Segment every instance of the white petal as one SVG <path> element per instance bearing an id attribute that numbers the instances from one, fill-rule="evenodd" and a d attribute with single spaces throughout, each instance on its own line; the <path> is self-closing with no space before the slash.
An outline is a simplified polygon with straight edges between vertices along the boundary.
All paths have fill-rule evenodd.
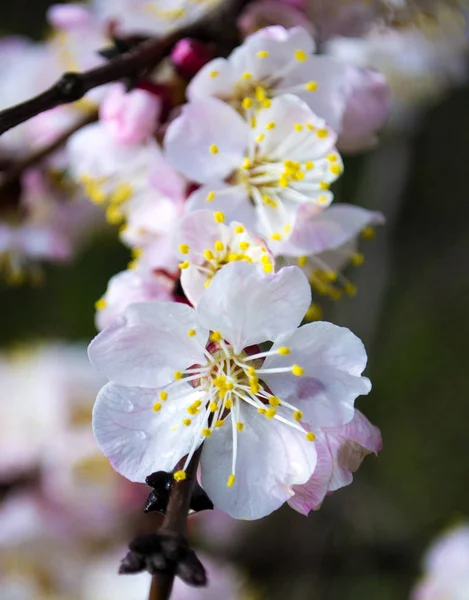
<path id="1" fill-rule="evenodd" d="M 158 389 L 125 387 L 109 382 L 99 393 L 93 411 L 93 428 L 96 439 L 104 455 L 109 458 L 113 468 L 132 481 L 144 482 L 147 475 L 160 470 L 169 471 L 173 469 L 181 458 L 188 453 L 195 442 L 194 436 L 200 435 L 203 419 L 203 411 L 195 416 L 190 426 L 183 425 L 182 420 L 188 417 L 187 408 L 201 395 L 188 385 L 177 387 L 178 397 L 169 396 L 168 400 L 161 402 L 161 408 L 157 412 L 152 408 L 159 400 Z"/>
<path id="2" fill-rule="evenodd" d="M 270 108 L 262 110 L 258 115 L 256 127 L 252 132 L 254 138 L 263 133 L 265 134 L 265 139 L 262 143 L 263 154 L 282 161 L 286 159 L 302 161 L 310 160 L 314 161 L 319 158 L 323 157 L 333 150 L 337 135 L 333 130 L 328 130 L 328 135 L 322 138 L 317 135 L 317 131 L 327 128 L 325 122 L 312 111 L 305 102 L 291 94 L 286 94 L 273 99 Z M 266 132 L 266 125 L 272 121 L 277 125 Z M 302 131 L 295 130 L 295 125 L 302 125 Z M 308 123 L 314 127 L 313 131 L 307 128 Z"/>
<path id="3" fill-rule="evenodd" d="M 255 229 L 257 222 L 257 217 L 256 212 L 245 190 L 242 186 L 231 186 L 220 181 L 212 182 L 199 188 L 190 195 L 184 208 L 188 211 L 202 210 L 221 211 L 225 216 L 225 222 L 239 221 L 251 229 Z M 216 195 L 209 202 L 206 198 L 211 198 L 211 191 Z"/>
<path id="4" fill-rule="evenodd" d="M 295 403 L 303 412 L 303 420 L 311 426 L 313 431 L 318 427 L 330 427 L 342 425 L 351 421 L 354 415 L 354 401 L 360 395 L 369 393 L 371 386 L 369 379 L 360 376 L 366 365 L 367 357 L 362 341 L 349 330 L 324 322 L 306 324 L 293 332 L 281 335 L 275 342 L 272 350 L 284 346 L 290 348 L 291 352 L 288 356 L 273 354 L 266 359 L 263 368 L 283 367 L 296 364 L 304 369 L 304 375 L 298 376 L 279 374 L 267 374 L 262 377 L 277 396 Z"/>
<path id="5" fill-rule="evenodd" d="M 344 204 L 336 204 L 317 215 L 309 219 L 298 218 L 296 226 L 291 237 L 278 252 L 297 256 L 301 255 L 316 254 L 326 251 L 335 249 L 354 238 L 368 225 L 382 223 L 384 219 L 381 213 L 374 212 L 355 206 Z"/>
<path id="6" fill-rule="evenodd" d="M 303 483 L 309 479 L 316 465 L 316 452 L 314 444 L 307 441 L 304 434 L 276 420 L 269 420 L 250 407 L 243 407 L 239 415 L 244 425 L 244 430 L 238 434 L 238 447 L 235 484 L 230 487 L 226 486 L 228 478 L 232 472 L 232 442 L 231 423 L 227 420 L 223 427 L 215 429 L 211 437 L 205 442 L 201 459 L 201 483 L 216 507 L 221 509 L 233 517 L 244 519 L 255 519 L 263 517 L 277 509 L 292 496 L 291 486 Z"/>
<path id="7" fill-rule="evenodd" d="M 169 124 L 165 137 L 165 147 L 167 156 L 172 164 L 185 175 L 189 178 L 197 182 L 203 183 L 227 177 L 235 168 L 240 166 L 247 143 L 248 129 L 247 124 L 231 106 L 215 98 L 209 98 L 188 103 L 183 106 L 181 115 Z M 212 147 L 218 148 L 216 153 L 211 152 Z"/>
<path id="8" fill-rule="evenodd" d="M 235 352 L 240 352 L 243 348 L 269 340 L 274 340 L 283 332 L 296 328 L 302 320 L 311 300 L 310 286 L 306 278 L 298 267 L 287 267 L 272 275 L 267 275 L 256 265 L 243 262 L 233 262 L 222 268 L 215 276 L 200 300 L 197 309 L 201 324 L 211 330 L 218 331 L 234 346 Z"/>
<path id="9" fill-rule="evenodd" d="M 130 305 L 121 318 L 97 335 L 91 343 L 88 352 L 92 364 L 112 381 L 128 386 L 157 387 L 165 385 L 173 380 L 175 371 L 183 370 L 194 364 L 205 364 L 203 349 L 207 339 L 208 332 L 199 326 L 194 309 L 178 303 L 155 302 Z M 196 336 L 188 337 L 188 331 L 196 329 Z"/>
<path id="10" fill-rule="evenodd" d="M 217 58 L 208 63 L 197 73 L 188 86 L 187 91 L 187 96 L 189 100 L 193 100 L 203 98 L 210 96 L 215 96 L 223 99 L 225 96 L 230 95 L 234 88 L 236 79 L 236 75 L 230 62 L 223 58 Z"/>

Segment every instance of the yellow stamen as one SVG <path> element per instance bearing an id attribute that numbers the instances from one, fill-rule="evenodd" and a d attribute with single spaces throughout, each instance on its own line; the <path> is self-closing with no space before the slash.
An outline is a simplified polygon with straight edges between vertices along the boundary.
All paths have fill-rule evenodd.
<path id="1" fill-rule="evenodd" d="M 246 110 L 252 108 L 253 104 L 253 99 L 249 97 L 245 97 L 242 101 L 242 108 Z"/>
<path id="2" fill-rule="evenodd" d="M 291 351 L 290 350 L 288 347 L 281 347 L 277 349 L 277 352 L 281 355 L 289 355 Z"/>
<path id="3" fill-rule="evenodd" d="M 209 249 L 205 249 L 203 253 L 207 261 L 211 261 L 214 257 L 213 252 Z"/>
<path id="4" fill-rule="evenodd" d="M 304 50 L 298 49 L 294 51 L 294 58 L 300 62 L 304 62 L 306 61 L 308 56 L 306 52 Z"/>
<path id="5" fill-rule="evenodd" d="M 103 297 L 95 302 L 95 309 L 98 310 L 102 310 L 107 307 L 107 302 Z"/>
<path id="6" fill-rule="evenodd" d="M 189 261 L 185 260 L 187 261 L 184 261 L 179 264 L 179 268 L 182 270 L 187 269 L 190 265 Z"/>
<path id="7" fill-rule="evenodd" d="M 293 364 L 295 365 L 292 365 L 292 371 L 293 375 L 298 376 L 300 376 L 304 374 L 304 369 L 298 365 L 297 364 Z"/>
<path id="8" fill-rule="evenodd" d="M 168 397 L 168 393 L 165 391 L 161 391 L 159 394 L 159 396 L 160 400 L 165 401 L 166 401 Z"/>
<path id="9" fill-rule="evenodd" d="M 179 371 L 176 371 L 173 376 L 175 380 L 179 380 L 182 379 L 183 375 L 183 373 Z"/>
<path id="10" fill-rule="evenodd" d="M 180 471 L 176 471 L 173 476 L 176 481 L 179 482 L 184 481 L 186 478 L 186 472 L 182 470 L 178 470 Z"/>
<path id="11" fill-rule="evenodd" d="M 241 422 L 237 422 L 236 426 L 239 432 L 242 432 L 244 428 L 244 424 Z"/>
<path id="12" fill-rule="evenodd" d="M 308 432 L 306 435 L 306 439 L 311 442 L 315 441 L 316 437 L 315 436 L 312 432 Z"/>
<path id="13" fill-rule="evenodd" d="M 184 254 L 188 254 L 190 250 L 190 247 L 186 244 L 181 244 L 180 243 L 179 248 L 180 253 Z"/>
<path id="14" fill-rule="evenodd" d="M 224 249 L 224 244 L 219 240 L 217 240 L 214 244 L 214 249 L 219 252 L 222 252 Z"/>
<path id="15" fill-rule="evenodd" d="M 308 91 L 316 91 L 318 87 L 318 86 L 317 82 L 313 81 L 311 81 L 305 84 L 305 89 Z"/>
<path id="16" fill-rule="evenodd" d="M 207 195 L 206 197 L 206 201 L 209 202 L 213 201 L 215 197 L 215 193 L 214 191 L 210 191 Z"/>
<path id="17" fill-rule="evenodd" d="M 153 405 L 153 409 L 156 413 L 157 412 L 161 409 L 162 406 L 161 403 L 157 402 Z"/>
<path id="18" fill-rule="evenodd" d="M 262 59 L 265 58 L 267 58 L 269 56 L 269 52 L 265 50 L 262 50 L 257 52 L 257 56 Z"/>
<path id="19" fill-rule="evenodd" d="M 201 432 L 204 437 L 208 437 L 207 438 L 211 436 L 211 430 L 207 428 L 203 428 Z"/>
<path id="20" fill-rule="evenodd" d="M 217 145 L 215 144 L 211 144 L 209 148 L 210 153 L 214 154 L 215 155 L 219 153 L 219 149 Z"/>
<path id="21" fill-rule="evenodd" d="M 213 331 L 210 335 L 210 337 L 211 341 L 218 342 L 222 340 L 222 336 L 220 332 L 218 331 Z"/>
<path id="22" fill-rule="evenodd" d="M 231 474 L 228 479 L 227 484 L 228 487 L 232 487 L 234 485 L 235 481 L 235 475 L 233 474 Z"/>
<path id="23" fill-rule="evenodd" d="M 294 419 L 299 422 L 302 420 L 303 416 L 303 415 L 302 411 L 298 410 L 294 412 Z"/>
<path id="24" fill-rule="evenodd" d="M 219 211 L 215 212 L 214 213 L 214 218 L 217 223 L 221 223 L 225 221 L 225 216 L 223 212 Z"/>

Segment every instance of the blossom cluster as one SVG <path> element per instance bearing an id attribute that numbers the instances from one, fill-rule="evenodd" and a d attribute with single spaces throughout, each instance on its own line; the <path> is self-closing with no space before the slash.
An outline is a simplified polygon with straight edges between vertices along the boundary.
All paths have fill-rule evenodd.
<path id="1" fill-rule="evenodd" d="M 75 133 L 67 144 L 69 171 L 96 205 L 104 205 L 109 222 L 119 224 L 121 240 L 132 248 L 134 258 L 127 270 L 113 277 L 104 296 L 97 302 L 97 324 L 101 331 L 88 350 L 93 365 L 111 381 L 99 393 L 92 418 L 96 440 L 115 469 L 132 481 L 143 482 L 153 471 L 173 471 L 175 481 L 182 481 L 197 449 L 202 446 L 199 481 L 215 505 L 236 518 L 255 519 L 269 514 L 285 502 L 304 514 L 320 506 L 326 494 L 350 483 L 364 456 L 381 448 L 380 432 L 353 406 L 357 397 L 370 391 L 370 382 L 361 375 L 367 360 L 362 343 L 349 331 L 321 321 L 300 326 L 305 317 L 318 317 L 311 291 L 336 299 L 344 292 L 354 295 L 355 287 L 340 273 L 343 266 L 364 260 L 355 243 L 360 233 L 383 221 L 383 216 L 352 205 L 334 204 L 331 186 L 344 170 L 338 147 L 365 149 L 376 143 L 376 135 L 387 114 L 387 88 L 381 75 L 315 54 L 315 41 L 305 28 L 272 26 L 248 36 L 227 58 L 214 58 L 197 70 L 185 88 L 187 102 L 176 109 L 161 92 L 158 80 L 127 92 L 120 83 L 108 87 L 100 103 L 99 120 Z M 365 102 L 368 114 L 358 122 Z M 172 60 L 183 54 L 179 45 Z"/>
<path id="2" fill-rule="evenodd" d="M 1 441 L 0 477 L 5 481 L 39 478 L 34 493 L 15 492 L 0 512 L 0 521 L 28 525 L 9 536 L 49 530 L 55 543 L 65 532 L 85 534 L 95 543 L 114 534 L 106 549 L 114 551 L 121 541 L 122 519 L 141 499 L 138 484 L 157 471 L 171 473 L 173 487 L 186 479 L 189 466 L 200 449 L 199 482 L 215 506 L 236 519 L 259 519 L 287 504 L 303 515 L 320 508 L 326 496 L 349 484 L 366 455 L 381 451 L 381 432 L 355 407 L 356 399 L 370 392 L 365 346 L 350 330 L 322 320 L 322 304 L 358 292 L 345 273 L 365 260 L 358 244 L 384 222 L 384 215 L 347 202 L 334 202 L 334 195 L 349 200 L 336 183 L 344 171 L 344 156 L 374 149 L 384 129 L 410 124 L 422 106 L 465 77 L 463 62 L 468 43 L 459 3 L 350 0 L 312 3 L 309 11 L 301 0 L 254 0 L 240 14 L 236 26 L 242 43 L 229 49 L 193 39 L 180 39 L 163 62 L 136 77 L 98 87 L 77 102 L 46 111 L 0 137 L 0 270 L 7 282 L 40 281 L 42 261 L 69 261 L 92 232 L 110 225 L 133 256 L 127 269 L 113 276 L 95 306 L 98 334 L 89 347 L 89 358 L 100 375 L 73 378 L 77 364 L 65 350 L 50 348 L 18 362 L 2 359 L 0 369 L 7 393 L 21 395 L 13 411 L 1 406 L 7 434 Z M 82 71 L 102 65 L 147 38 L 164 36 L 198 20 L 218 3 L 193 0 L 93 0 L 88 4 L 58 4 L 47 12 L 52 34 L 43 44 L 13 37 L 0 40 L 1 106 L 12 105 L 38 93 L 66 71 Z M 17 178 L 7 179 L 11 166 L 51 145 L 54 150 L 25 167 Z M 93 409 L 93 433 L 102 452 L 120 476 L 113 472 L 90 438 L 90 397 L 98 396 Z M 104 598 L 117 593 L 90 577 Z M 29 384 L 41 389 L 40 412 Z M 37 376 L 24 378 L 24 387 L 16 385 L 24 371 Z"/>

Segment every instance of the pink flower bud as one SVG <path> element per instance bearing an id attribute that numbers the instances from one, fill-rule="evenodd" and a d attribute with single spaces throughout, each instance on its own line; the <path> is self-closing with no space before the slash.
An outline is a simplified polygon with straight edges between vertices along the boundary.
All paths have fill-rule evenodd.
<path id="1" fill-rule="evenodd" d="M 187 38 L 179 41 L 174 47 L 171 54 L 171 59 L 174 66 L 180 75 L 185 78 L 190 79 L 208 62 L 214 57 L 213 53 L 208 46 L 196 40 Z"/>
<path id="2" fill-rule="evenodd" d="M 151 136 L 155 131 L 161 108 L 161 100 L 156 96 L 139 88 L 126 93 L 123 84 L 116 84 L 110 88 L 104 99 L 100 109 L 100 118 L 105 124 L 116 141 L 122 144 L 136 144 Z"/>

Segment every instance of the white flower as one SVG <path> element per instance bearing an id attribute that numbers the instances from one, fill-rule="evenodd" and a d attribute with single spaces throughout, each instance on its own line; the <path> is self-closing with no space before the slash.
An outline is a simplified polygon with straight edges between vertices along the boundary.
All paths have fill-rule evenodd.
<path id="1" fill-rule="evenodd" d="M 360 151 L 375 144 L 377 131 L 381 128 L 388 114 L 388 91 L 384 78 L 378 73 L 352 66 L 346 62 L 327 56 L 313 55 L 315 44 L 312 36 L 300 26 L 289 30 L 279 26 L 265 28 L 252 35 L 226 59 L 218 58 L 205 65 L 188 85 L 188 97 L 193 100 L 214 96 L 230 103 L 241 112 L 245 110 L 250 116 L 256 110 L 269 105 L 271 98 L 288 93 L 294 94 L 306 102 L 312 111 L 321 118 L 339 134 L 338 146 L 349 151 Z"/>
<path id="2" fill-rule="evenodd" d="M 245 261 L 260 265 L 266 274 L 273 272 L 273 257 L 262 239 L 252 235 L 240 223 L 232 222 L 228 226 L 223 223 L 224 214 L 202 210 L 189 213 L 180 222 L 175 235 L 175 239 L 181 256 L 181 285 L 186 296 L 192 304 L 196 305 L 204 290 L 210 283 L 215 274 L 226 264 L 235 261 Z"/>
<path id="3" fill-rule="evenodd" d="M 314 323 L 296 329 L 310 303 L 310 290 L 307 280 L 298 268 L 287 268 L 274 275 L 264 275 L 257 266 L 242 261 L 228 264 L 215 275 L 195 309 L 179 304 L 157 302 L 131 305 L 120 320 L 99 334 L 90 345 L 89 352 L 92 363 L 112 380 L 100 391 L 93 413 L 94 431 L 102 451 L 121 474 L 134 481 L 143 481 L 148 474 L 157 470 L 173 470 L 181 458 L 187 455 L 185 465 L 174 474 L 176 480 L 184 480 L 186 467 L 197 448 L 204 442 L 201 460 L 201 482 L 215 505 L 235 517 L 253 519 L 269 514 L 292 496 L 292 486 L 307 482 L 316 467 L 314 434 L 303 427 L 302 421 L 312 427 L 341 425 L 353 419 L 355 398 L 370 391 L 370 381 L 361 375 L 366 363 L 366 354 L 362 344 L 351 332 L 328 323 Z M 270 351 L 263 351 L 258 345 L 267 341 L 275 342 Z"/>
<path id="4" fill-rule="evenodd" d="M 207 208 L 225 213 L 228 221 L 240 221 L 256 232 L 275 240 L 287 238 L 293 229 L 299 207 L 303 204 L 329 205 L 333 198 L 328 185 L 342 173 L 342 163 L 335 149 L 336 134 L 325 126 L 325 122 L 316 116 L 303 101 L 292 95 L 285 95 L 274 99 L 269 107 L 262 110 L 247 122 L 229 105 L 215 98 L 191 102 L 183 107 L 182 114 L 169 125 L 165 139 L 166 154 L 173 165 L 189 178 L 204 185 L 191 195 L 188 202 L 189 210 Z"/>

